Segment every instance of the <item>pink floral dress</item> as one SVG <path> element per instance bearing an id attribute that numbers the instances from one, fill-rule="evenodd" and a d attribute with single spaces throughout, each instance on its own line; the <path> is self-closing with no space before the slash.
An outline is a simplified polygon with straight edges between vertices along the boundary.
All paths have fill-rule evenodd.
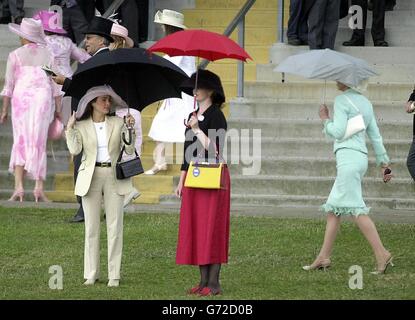
<path id="1" fill-rule="evenodd" d="M 55 35 L 45 36 L 45 41 L 47 42 L 47 46 L 50 51 L 54 57 L 54 66 L 56 67 L 56 71 L 68 78 L 72 76 L 73 72 L 70 63 L 71 59 L 75 60 L 81 63 L 83 63 L 91 57 L 86 51 L 78 47 L 73 43 L 71 39 L 65 36 Z"/>
<path id="2" fill-rule="evenodd" d="M 33 43 L 29 43 L 11 52 L 8 57 L 4 88 L 1 93 L 2 96 L 11 97 L 11 114 L 14 140 L 9 167 L 9 171 L 13 174 L 15 166 L 23 166 L 26 172 L 26 176 L 35 180 L 46 180 L 47 164 L 46 145 L 49 125 L 53 119 L 54 113 L 54 99 L 52 98 L 60 95 L 60 90 L 41 68 L 42 65 L 53 66 L 53 58 L 46 47 Z"/>

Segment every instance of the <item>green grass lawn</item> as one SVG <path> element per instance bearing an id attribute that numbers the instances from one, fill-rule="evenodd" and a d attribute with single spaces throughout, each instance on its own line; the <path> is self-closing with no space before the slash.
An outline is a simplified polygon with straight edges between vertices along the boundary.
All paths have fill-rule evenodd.
<path id="1" fill-rule="evenodd" d="M 197 283 L 199 275 L 197 267 L 175 265 L 175 254 L 178 224 L 178 215 L 158 214 L 127 214 L 125 218 L 122 281 L 119 288 L 107 288 L 106 281 L 107 276 L 105 226 L 102 221 L 101 272 L 102 281 L 91 287 L 83 286 L 83 224 L 71 224 L 67 222 L 74 211 L 35 209 L 6 208 L 0 207 L 0 299 L 190 299 L 185 290 Z M 354 224 L 347 222 L 343 223 L 332 257 L 333 267 L 327 272 L 320 271 L 306 272 L 301 269 L 302 265 L 310 263 L 318 251 L 324 232 L 324 220 L 287 219 L 264 217 L 233 217 L 231 223 L 231 236 L 229 264 L 223 267 L 222 276 L 223 295 L 212 299 L 415 299 L 415 226 L 407 224 L 379 224 L 378 228 L 386 247 L 394 254 L 396 266 L 385 275 L 377 276 L 369 274 L 374 269 L 375 261 L 369 246 Z M 347 271 L 352 264 L 363 267 L 363 290 L 351 290 L 348 285 L 350 276 Z M 60 265 L 63 269 L 63 290 L 50 290 L 48 284 L 50 276 L 48 272 L 51 265 Z"/>

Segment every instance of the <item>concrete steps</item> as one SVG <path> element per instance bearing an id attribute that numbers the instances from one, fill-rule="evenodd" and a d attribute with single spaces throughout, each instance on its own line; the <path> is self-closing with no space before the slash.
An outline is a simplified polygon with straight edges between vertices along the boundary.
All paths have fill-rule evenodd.
<path id="1" fill-rule="evenodd" d="M 300 156 L 264 156 L 260 159 L 254 159 L 260 161 L 261 159 L 261 165 L 260 176 L 270 176 L 274 175 L 279 176 L 283 176 L 288 172 L 295 172 L 298 176 L 313 177 L 317 174 L 321 177 L 334 177 L 336 174 L 336 167 L 334 161 L 335 158 L 333 154 L 329 155 L 325 157 L 310 156 L 308 157 Z M 394 177 L 404 179 L 408 178 L 408 171 L 406 165 L 406 158 L 394 158 L 392 161 L 392 166 Z M 372 152 L 372 157 L 369 158 L 369 166 L 366 175 L 367 177 L 380 179 L 381 172 L 377 166 Z M 232 175 L 242 175 L 243 165 L 231 165 L 230 170 Z"/>
<path id="2" fill-rule="evenodd" d="M 322 124 L 320 120 L 304 120 L 300 119 L 287 121 L 285 120 L 267 119 L 263 118 L 257 119 L 249 119 L 237 118 L 235 119 L 231 119 L 228 123 L 229 128 L 238 130 L 245 129 L 261 129 L 262 136 L 268 138 L 276 138 L 280 139 L 285 138 L 321 138 Z M 389 140 L 406 138 L 412 136 L 412 119 L 407 119 L 410 121 L 392 121 L 390 122 L 384 121 L 378 124 L 383 135 Z"/>
<path id="3" fill-rule="evenodd" d="M 336 162 L 332 151 L 334 143 L 322 135 L 322 125 L 317 113 L 325 92 L 325 101 L 332 110 L 334 98 L 339 94 L 334 83 L 305 79 L 285 74 L 285 82 L 282 84 L 282 74 L 272 71 L 278 64 L 290 55 L 308 51 L 308 47 L 294 47 L 283 44 L 273 44 L 270 50 L 270 63 L 257 65 L 257 81 L 245 83 L 245 97 L 232 100 L 230 110 L 229 127 L 238 130 L 249 129 L 251 134 L 253 129 L 261 129 L 261 140 L 252 138 L 250 142 L 250 161 L 261 161 L 261 168 L 259 174 L 253 176 L 243 175 L 243 169 L 250 168 L 248 164 L 231 165 L 232 181 L 232 205 L 239 206 L 308 207 L 316 208 L 326 201 L 334 181 L 336 173 Z M 413 63 L 415 55 L 415 43 L 411 37 L 415 22 L 415 1 L 401 0 L 395 12 L 387 12 L 387 39 L 392 46 L 388 48 L 373 47 L 371 43 L 370 28 L 366 40 L 368 47 L 342 47 L 341 42 L 350 38 L 351 30 L 347 28 L 346 19 L 340 23 L 336 49 L 340 51 L 365 60 L 372 64 L 380 75 L 372 78 L 366 95 L 373 104 L 379 127 L 388 153 L 392 160 L 393 181 L 387 185 L 382 182 L 379 169 L 375 164 L 374 154 L 369 141 L 367 142 L 369 151 L 369 167 L 363 183 L 363 193 L 367 204 L 375 209 L 415 209 L 415 202 L 413 198 L 415 187 L 406 167 L 406 159 L 412 139 L 412 124 L 413 116 L 405 113 L 404 106 L 413 87 L 415 70 Z M 261 142 L 261 154 L 252 154 L 253 145 L 257 146 Z M 161 202 L 174 203 L 175 199 L 162 197 Z M 235 155 L 231 150 L 228 154 Z"/>
<path id="4" fill-rule="evenodd" d="M 370 79 L 370 83 L 395 83 L 410 82 L 415 79 L 415 65 L 401 64 L 396 63 L 392 65 L 388 64 L 374 64 L 373 68 L 380 76 L 375 76 Z M 269 64 L 261 64 L 257 66 L 256 75 L 257 80 L 261 81 L 278 82 L 282 82 L 282 74 L 273 70 L 277 67 L 277 65 Z M 310 79 L 305 79 L 302 77 L 289 74 L 285 74 L 284 79 L 286 83 L 293 82 L 313 82 L 316 80 Z"/>
<path id="5" fill-rule="evenodd" d="M 251 139 L 251 153 L 252 151 L 252 144 L 261 144 L 261 148 L 260 151 L 262 156 L 271 156 L 280 154 L 285 156 L 300 157 L 306 155 L 312 155 L 316 157 L 322 157 L 330 155 L 332 152 L 333 142 L 327 139 L 321 138 L 296 138 L 264 137 L 261 139 Z M 402 158 L 407 156 L 409 149 L 409 137 L 408 139 L 396 140 L 384 140 L 384 144 L 391 158 Z M 370 143 L 367 141 L 369 152 L 373 152 Z M 255 154 L 252 156 L 256 157 L 259 155 Z M 234 155 L 234 157 L 238 156 L 239 154 Z"/>
<path id="6" fill-rule="evenodd" d="M 362 47 L 351 47 L 337 46 L 336 50 L 353 56 L 365 60 L 374 65 L 381 64 L 390 64 L 388 65 L 402 64 L 413 65 L 413 57 L 415 54 L 415 47 L 398 46 L 382 48 L 370 46 Z M 304 46 L 296 47 L 278 43 L 279 44 L 273 44 L 270 50 L 270 62 L 277 65 L 287 57 L 295 54 L 308 51 L 308 47 Z M 399 56 L 399 60 L 395 58 Z"/>
<path id="7" fill-rule="evenodd" d="M 261 99 L 294 99 L 315 100 L 323 97 L 326 91 L 326 102 L 334 101 L 334 98 L 339 94 L 335 84 L 332 82 L 327 82 L 326 87 L 322 81 L 291 83 L 279 83 L 263 81 L 257 81 L 252 83 L 247 83 L 245 86 L 246 97 L 250 99 L 260 98 Z M 365 95 L 372 101 L 406 101 L 409 94 L 413 89 L 413 83 L 385 83 L 381 84 L 371 84 L 368 89 L 367 93 Z"/>
<path id="8" fill-rule="evenodd" d="M 319 106 L 321 101 L 316 94 L 315 99 L 309 99 L 305 101 L 298 99 L 280 99 L 276 97 L 272 99 L 236 99 L 231 103 L 230 112 L 235 118 L 250 119 L 262 118 L 286 120 L 288 119 L 293 120 L 303 119 L 304 120 L 319 120 L 318 113 Z M 399 121 L 410 122 L 414 117 L 404 112 L 405 99 L 401 99 L 397 101 L 372 101 L 375 114 L 378 120 Z M 332 106 L 331 100 L 327 105 Z"/>
<path id="9" fill-rule="evenodd" d="M 234 175 L 232 178 L 232 192 L 239 194 L 245 192 L 248 181 L 250 186 L 250 191 L 254 194 L 266 194 L 271 190 L 273 195 L 306 195 L 310 194 L 310 190 L 314 190 L 312 195 L 323 196 L 328 196 L 334 182 L 335 177 L 313 177 L 291 176 L 253 176 L 240 176 Z M 403 179 L 395 178 L 392 183 L 384 184 L 381 178 L 373 178 L 365 177 L 363 184 L 364 196 L 379 198 L 411 198 L 415 190 L 415 184 L 413 184 L 411 179 Z"/>
<path id="10" fill-rule="evenodd" d="M 415 40 L 413 37 L 413 25 L 408 26 L 404 25 L 392 26 L 387 28 L 385 40 L 387 40 L 390 46 L 415 46 Z M 352 31 L 347 27 L 340 27 L 336 38 L 336 43 L 339 47 L 344 41 L 350 40 L 352 35 Z M 366 28 L 366 46 L 373 46 L 373 42 L 371 34 L 371 28 Z"/>

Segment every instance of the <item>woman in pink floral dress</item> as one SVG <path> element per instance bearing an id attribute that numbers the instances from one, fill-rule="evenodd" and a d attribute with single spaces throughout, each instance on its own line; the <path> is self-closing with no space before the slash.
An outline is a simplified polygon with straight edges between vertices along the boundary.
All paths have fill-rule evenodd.
<path id="1" fill-rule="evenodd" d="M 53 66 L 53 58 L 45 45 L 42 26 L 39 22 L 33 19 L 24 18 L 21 25 L 9 24 L 9 29 L 20 36 L 22 46 L 10 53 L 8 57 L 4 88 L 1 94 L 3 98 L 3 108 L 0 117 L 0 124 L 7 120 L 8 114 L 8 108 L 11 102 L 11 110 L 14 140 L 9 167 L 9 171 L 15 174 L 15 191 L 9 200 L 14 201 L 18 199 L 22 201 L 24 196 L 23 181 L 24 176 L 37 181 L 33 193 L 36 201 L 48 201 L 43 191 L 43 182 L 46 178 L 47 166 L 46 144 L 49 126 L 54 117 L 54 97 L 58 107 L 58 98 L 60 94 L 60 90 L 41 68 L 42 65 Z"/>

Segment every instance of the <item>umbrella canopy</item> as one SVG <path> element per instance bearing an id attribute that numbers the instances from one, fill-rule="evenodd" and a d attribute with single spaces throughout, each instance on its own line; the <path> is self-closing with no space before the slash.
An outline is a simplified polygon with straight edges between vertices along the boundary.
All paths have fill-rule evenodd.
<path id="1" fill-rule="evenodd" d="M 140 111 L 150 104 L 163 99 L 174 97 L 181 98 L 181 92 L 180 85 L 188 78 L 187 74 L 178 67 L 166 59 L 149 53 L 148 51 L 138 48 L 130 49 L 119 49 L 97 55 L 80 65 L 74 74 L 70 86 L 64 95 L 75 97 L 81 99 L 90 88 L 105 85 L 109 85 L 130 107 Z"/>
<path id="2" fill-rule="evenodd" d="M 162 52 L 167 54 L 170 56 L 193 56 L 203 58 L 210 61 L 214 61 L 227 58 L 245 61 L 248 59 L 252 59 L 247 52 L 231 39 L 221 34 L 203 30 L 184 30 L 172 34 L 160 40 L 148 50 L 152 52 Z"/>
<path id="3" fill-rule="evenodd" d="M 277 68 L 274 69 L 274 71 L 302 76 L 306 78 L 338 81 L 351 87 L 357 87 L 362 81 L 366 80 L 372 76 L 378 75 L 367 62 L 349 55 L 328 49 L 322 50 L 312 50 L 308 52 L 295 55 L 289 57 L 279 64 Z"/>

